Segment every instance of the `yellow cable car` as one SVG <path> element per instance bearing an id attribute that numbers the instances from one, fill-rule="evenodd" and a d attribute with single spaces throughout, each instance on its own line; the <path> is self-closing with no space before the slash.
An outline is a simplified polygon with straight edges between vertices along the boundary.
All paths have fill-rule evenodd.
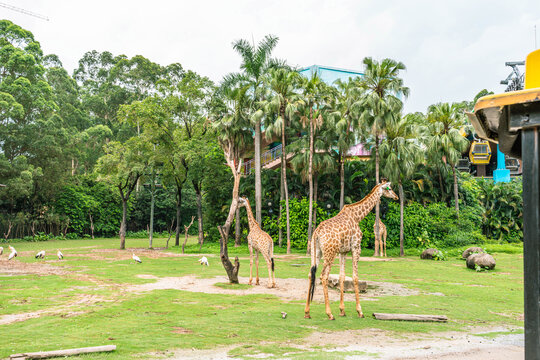
<path id="1" fill-rule="evenodd" d="M 476 165 L 481 164 L 489 164 L 491 156 L 491 150 L 488 141 L 482 140 L 476 140 L 472 142 L 470 149 L 469 156 L 471 163 Z"/>

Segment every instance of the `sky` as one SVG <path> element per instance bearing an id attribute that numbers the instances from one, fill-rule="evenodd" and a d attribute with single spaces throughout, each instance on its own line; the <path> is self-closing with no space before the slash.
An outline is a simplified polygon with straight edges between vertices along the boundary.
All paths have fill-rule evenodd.
<path id="1" fill-rule="evenodd" d="M 186 69 L 194 70 L 218 83 L 226 73 L 239 71 L 240 57 L 232 48 L 232 41 L 245 38 L 256 43 L 269 33 L 278 36 L 279 42 L 273 53 L 275 57 L 287 60 L 290 65 L 302 67 L 315 64 L 362 71 L 364 57 L 378 59 L 390 58 L 405 64 L 407 70 L 402 73 L 405 85 L 411 89 L 405 104 L 405 112 L 425 111 L 430 104 L 470 100 L 483 88 L 498 93 L 506 88 L 499 83 L 512 71 L 504 62 L 525 60 L 526 55 L 540 46 L 540 0 L 405 1 L 333 0 L 322 1 L 278 0 L 266 1 L 244 0 L 148 1 L 132 0 L 128 1 L 18 0 L 2 0 L 0 4 L 8 4 L 49 17 L 47 21 L 0 7 L 0 18 L 7 19 L 32 32 L 46 54 L 57 54 L 70 75 L 85 52 L 93 50 L 110 52 L 116 55 L 141 55 L 162 65 L 178 62 Z"/>

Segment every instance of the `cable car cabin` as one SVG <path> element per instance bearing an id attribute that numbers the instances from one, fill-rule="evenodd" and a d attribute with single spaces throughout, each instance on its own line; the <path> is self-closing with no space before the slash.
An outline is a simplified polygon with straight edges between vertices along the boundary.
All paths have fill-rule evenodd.
<path id="1" fill-rule="evenodd" d="M 489 164 L 491 156 L 491 150 L 488 141 L 480 140 L 476 140 L 472 142 L 470 149 L 469 156 L 471 163 L 476 165 L 483 164 L 481 165 Z"/>
<path id="2" fill-rule="evenodd" d="M 463 159 L 459 159 L 456 165 L 456 169 L 462 172 L 465 172 L 470 173 L 471 167 L 470 169 L 470 164 L 469 159 L 465 158 L 461 158 Z"/>
<path id="3" fill-rule="evenodd" d="M 506 169 L 510 170 L 510 174 L 513 175 L 521 175 L 520 167 L 520 163 L 518 159 L 511 157 L 506 157 L 505 161 L 505 165 Z"/>

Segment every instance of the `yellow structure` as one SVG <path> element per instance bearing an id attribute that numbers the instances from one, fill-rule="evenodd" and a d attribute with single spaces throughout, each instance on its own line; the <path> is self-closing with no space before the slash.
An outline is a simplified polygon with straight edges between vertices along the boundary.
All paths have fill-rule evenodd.
<path id="1" fill-rule="evenodd" d="M 525 89 L 540 88 L 540 49 L 532 52 L 527 56 L 525 66 L 526 66 L 525 77 Z"/>

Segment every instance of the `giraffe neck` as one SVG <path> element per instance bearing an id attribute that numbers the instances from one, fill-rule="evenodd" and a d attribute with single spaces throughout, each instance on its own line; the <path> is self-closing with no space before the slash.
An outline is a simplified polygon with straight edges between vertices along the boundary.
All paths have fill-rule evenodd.
<path id="1" fill-rule="evenodd" d="M 248 219 L 248 223 L 250 230 L 256 229 L 260 227 L 255 218 L 252 212 L 249 200 L 246 199 L 246 203 L 247 202 L 245 207 L 247 212 Z"/>
<path id="2" fill-rule="evenodd" d="M 376 203 L 380 200 L 381 194 L 380 188 L 381 184 L 374 187 L 370 193 L 361 200 L 355 203 L 346 206 L 342 209 L 347 211 L 351 215 L 355 222 L 359 222 L 375 207 Z"/>

